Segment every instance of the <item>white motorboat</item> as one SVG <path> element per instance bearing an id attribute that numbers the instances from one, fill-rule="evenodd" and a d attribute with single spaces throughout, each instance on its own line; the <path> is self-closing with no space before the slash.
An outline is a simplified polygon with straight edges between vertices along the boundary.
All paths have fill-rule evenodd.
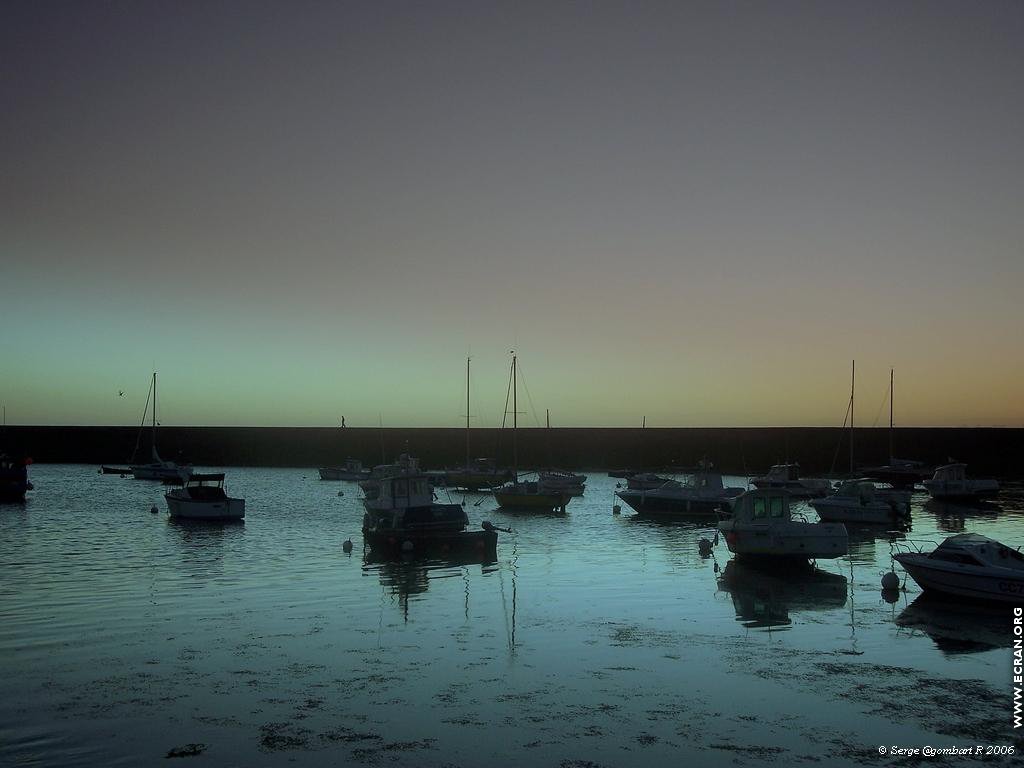
<path id="1" fill-rule="evenodd" d="M 923 482 L 925 488 L 934 499 L 976 499 L 998 495 L 1000 488 L 998 482 L 994 479 L 967 478 L 966 473 L 966 463 L 951 463 L 936 468 L 935 472 L 932 478 Z"/>
<path id="2" fill-rule="evenodd" d="M 165 498 L 171 518 L 207 521 L 231 521 L 244 519 L 245 511 L 245 500 L 241 498 L 232 498 L 227 496 L 223 487 L 224 473 L 206 474 L 191 473 L 180 487 L 172 490 L 165 494 Z"/>
<path id="3" fill-rule="evenodd" d="M 889 524 L 910 514 L 910 492 L 878 487 L 868 479 L 845 480 L 832 494 L 823 498 L 814 499 L 809 502 L 818 514 L 822 521 L 873 524 Z"/>
<path id="4" fill-rule="evenodd" d="M 825 478 L 800 478 L 800 467 L 798 463 L 774 464 L 765 475 L 751 479 L 751 483 L 756 488 L 779 488 L 787 490 L 795 498 L 803 498 L 823 496 L 829 493 L 832 488 L 831 483 Z"/>
<path id="5" fill-rule="evenodd" d="M 790 494 L 784 490 L 770 489 L 757 489 L 745 493 L 736 500 L 731 519 L 722 520 L 717 526 L 725 538 L 729 550 L 736 556 L 785 559 L 825 559 L 841 557 L 848 553 L 848 531 L 842 523 L 810 522 L 793 518 L 790 507 Z"/>
<path id="6" fill-rule="evenodd" d="M 725 487 L 721 475 L 708 469 L 702 469 L 683 482 L 671 480 L 654 489 L 646 490 L 621 490 L 615 494 L 640 515 L 662 517 L 705 517 L 717 514 L 719 510 L 728 510 L 737 498 L 745 492 L 741 487 Z"/>
<path id="7" fill-rule="evenodd" d="M 978 600 L 1021 603 L 1024 599 L 1024 555 L 994 540 L 976 533 L 964 533 L 949 537 L 931 553 L 915 552 L 898 552 L 893 556 L 923 590 Z"/>
<path id="8" fill-rule="evenodd" d="M 321 480 L 328 481 L 358 481 L 367 479 L 370 475 L 370 471 L 364 468 L 361 460 L 348 458 L 345 462 L 344 466 L 338 467 L 322 467 L 318 469 Z"/>

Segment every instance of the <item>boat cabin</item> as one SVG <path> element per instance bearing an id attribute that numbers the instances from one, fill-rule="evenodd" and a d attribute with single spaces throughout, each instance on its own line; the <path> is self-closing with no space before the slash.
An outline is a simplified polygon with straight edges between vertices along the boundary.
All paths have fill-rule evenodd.
<path id="1" fill-rule="evenodd" d="M 868 479 L 856 479 L 842 481 L 833 494 L 838 497 L 846 497 L 859 499 L 862 504 L 868 504 L 875 499 L 876 492 L 876 488 L 873 482 Z"/>
<path id="2" fill-rule="evenodd" d="M 182 480 L 181 484 L 184 491 L 190 499 L 197 501 L 214 501 L 227 498 L 223 486 L 225 477 L 224 473 L 212 473 L 208 474 L 192 474 Z"/>
<path id="3" fill-rule="evenodd" d="M 985 536 L 974 533 L 965 533 L 949 537 L 932 552 L 927 557 L 932 560 L 984 567 L 995 567 L 1012 568 L 1024 572 L 1024 554 Z"/>
<path id="4" fill-rule="evenodd" d="M 735 501 L 733 509 L 732 519 L 738 522 L 751 523 L 767 523 L 791 520 L 789 493 L 781 489 L 759 489 L 746 492 Z"/>
<path id="5" fill-rule="evenodd" d="M 964 482 L 966 479 L 966 464 L 962 463 L 953 463 L 937 467 L 931 480 L 943 482 Z"/>
<path id="6" fill-rule="evenodd" d="M 414 475 L 402 475 L 381 480 L 380 485 L 380 494 L 378 498 L 380 506 L 392 509 L 402 509 L 429 506 L 433 504 L 433 492 L 428 477 L 422 473 Z"/>

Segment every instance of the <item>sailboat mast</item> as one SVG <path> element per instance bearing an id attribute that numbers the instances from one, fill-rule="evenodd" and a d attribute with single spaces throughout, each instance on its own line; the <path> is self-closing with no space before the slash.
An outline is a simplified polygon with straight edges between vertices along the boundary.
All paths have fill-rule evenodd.
<path id="1" fill-rule="evenodd" d="M 893 423 L 894 393 L 893 387 L 894 379 L 894 369 L 891 369 L 890 374 L 890 413 L 889 436 L 889 463 L 890 467 L 893 466 L 893 458 L 894 454 L 893 447 L 893 439 L 894 421 Z"/>
<path id="2" fill-rule="evenodd" d="M 517 392 L 516 369 L 516 356 L 513 351 L 512 362 L 512 370 L 511 374 L 512 378 L 513 394 L 513 434 L 512 438 L 513 450 L 513 468 L 514 482 L 518 483 L 518 467 L 517 444 Z"/>
<path id="3" fill-rule="evenodd" d="M 854 409 L 855 377 L 855 359 L 851 367 L 851 387 L 850 410 L 850 446 L 849 471 L 852 478 L 854 470 Z"/>
<path id="4" fill-rule="evenodd" d="M 470 375 L 470 356 L 467 356 L 466 371 L 466 458 L 466 467 L 468 472 L 470 465 Z"/>
<path id="5" fill-rule="evenodd" d="M 157 417 L 157 374 L 154 370 L 153 377 L 153 399 L 152 422 L 152 452 L 154 461 L 157 461 L 157 446 L 156 439 Z"/>

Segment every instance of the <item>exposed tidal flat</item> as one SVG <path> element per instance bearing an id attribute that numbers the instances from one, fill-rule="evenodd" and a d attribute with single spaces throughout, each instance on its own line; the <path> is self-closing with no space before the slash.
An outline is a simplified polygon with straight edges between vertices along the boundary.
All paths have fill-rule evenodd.
<path id="1" fill-rule="evenodd" d="M 473 528 L 486 518 L 515 532 L 500 536 L 496 562 L 366 561 L 360 546 L 361 505 L 356 484 L 320 482 L 314 469 L 238 468 L 228 472 L 229 491 L 248 500 L 245 524 L 218 526 L 169 523 L 160 485 L 96 474 L 95 466 L 38 464 L 30 469 L 35 488 L 25 505 L 0 506 L 0 763 L 19 765 L 160 765 L 176 749 L 185 765 L 611 766 L 776 764 L 889 765 L 900 759 L 879 756 L 878 746 L 1015 744 L 1011 718 L 1011 609 L 953 610 L 923 599 L 912 580 L 894 605 L 880 596 L 879 575 L 890 567 L 890 533 L 851 529 L 850 556 L 818 564 L 824 574 L 809 579 L 737 568 L 722 543 L 704 559 L 696 546 L 711 524 L 660 524 L 611 513 L 616 480 L 591 471 L 585 496 L 572 501 L 565 516 L 510 516 L 481 494 L 464 496 Z M 979 510 L 935 503 L 916 493 L 907 539 L 938 542 L 953 531 L 977 531 L 1016 547 L 1024 542 L 1024 490 L 1011 482 L 997 503 Z M 927 764 L 963 764 L 963 757 L 940 755 Z M 354 553 L 341 551 L 346 537 L 356 542 Z"/>

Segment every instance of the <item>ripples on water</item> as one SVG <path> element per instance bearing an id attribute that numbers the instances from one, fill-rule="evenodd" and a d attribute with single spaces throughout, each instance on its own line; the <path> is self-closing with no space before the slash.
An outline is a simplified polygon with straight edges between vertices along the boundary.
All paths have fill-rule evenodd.
<path id="1" fill-rule="evenodd" d="M 515 530 L 499 539 L 497 562 L 365 561 L 359 545 L 362 510 L 355 483 L 322 483 L 311 469 L 228 469 L 229 492 L 248 499 L 245 525 L 210 526 L 169 522 L 160 485 L 96 474 L 95 467 L 36 465 L 31 475 L 36 487 L 25 506 L 0 506 L 0 675 L 6 684 L 0 707 L 0 762 L 45 765 L 134 765 L 160 762 L 172 747 L 205 744 L 199 763 L 242 765 L 367 763 L 413 765 L 646 765 L 696 759 L 704 766 L 818 758 L 841 764 L 866 763 L 879 744 L 1009 743 L 1010 609 L 975 611 L 924 601 L 912 581 L 894 606 L 879 596 L 880 574 L 889 567 L 892 538 L 939 541 L 954 531 L 978 531 L 1016 547 L 1023 542 L 1024 497 L 1018 485 L 985 510 L 938 504 L 916 495 L 910 532 L 852 531 L 850 557 L 822 563 L 816 576 L 767 574 L 731 561 L 723 543 L 706 559 L 696 549 L 712 524 L 664 524 L 611 513 L 616 480 L 591 472 L 585 497 L 572 500 L 567 516 L 514 516 L 495 510 L 491 498 L 469 494 L 466 506 L 474 527 L 484 519 Z M 356 542 L 355 553 L 341 551 L 346 537 Z"/>

